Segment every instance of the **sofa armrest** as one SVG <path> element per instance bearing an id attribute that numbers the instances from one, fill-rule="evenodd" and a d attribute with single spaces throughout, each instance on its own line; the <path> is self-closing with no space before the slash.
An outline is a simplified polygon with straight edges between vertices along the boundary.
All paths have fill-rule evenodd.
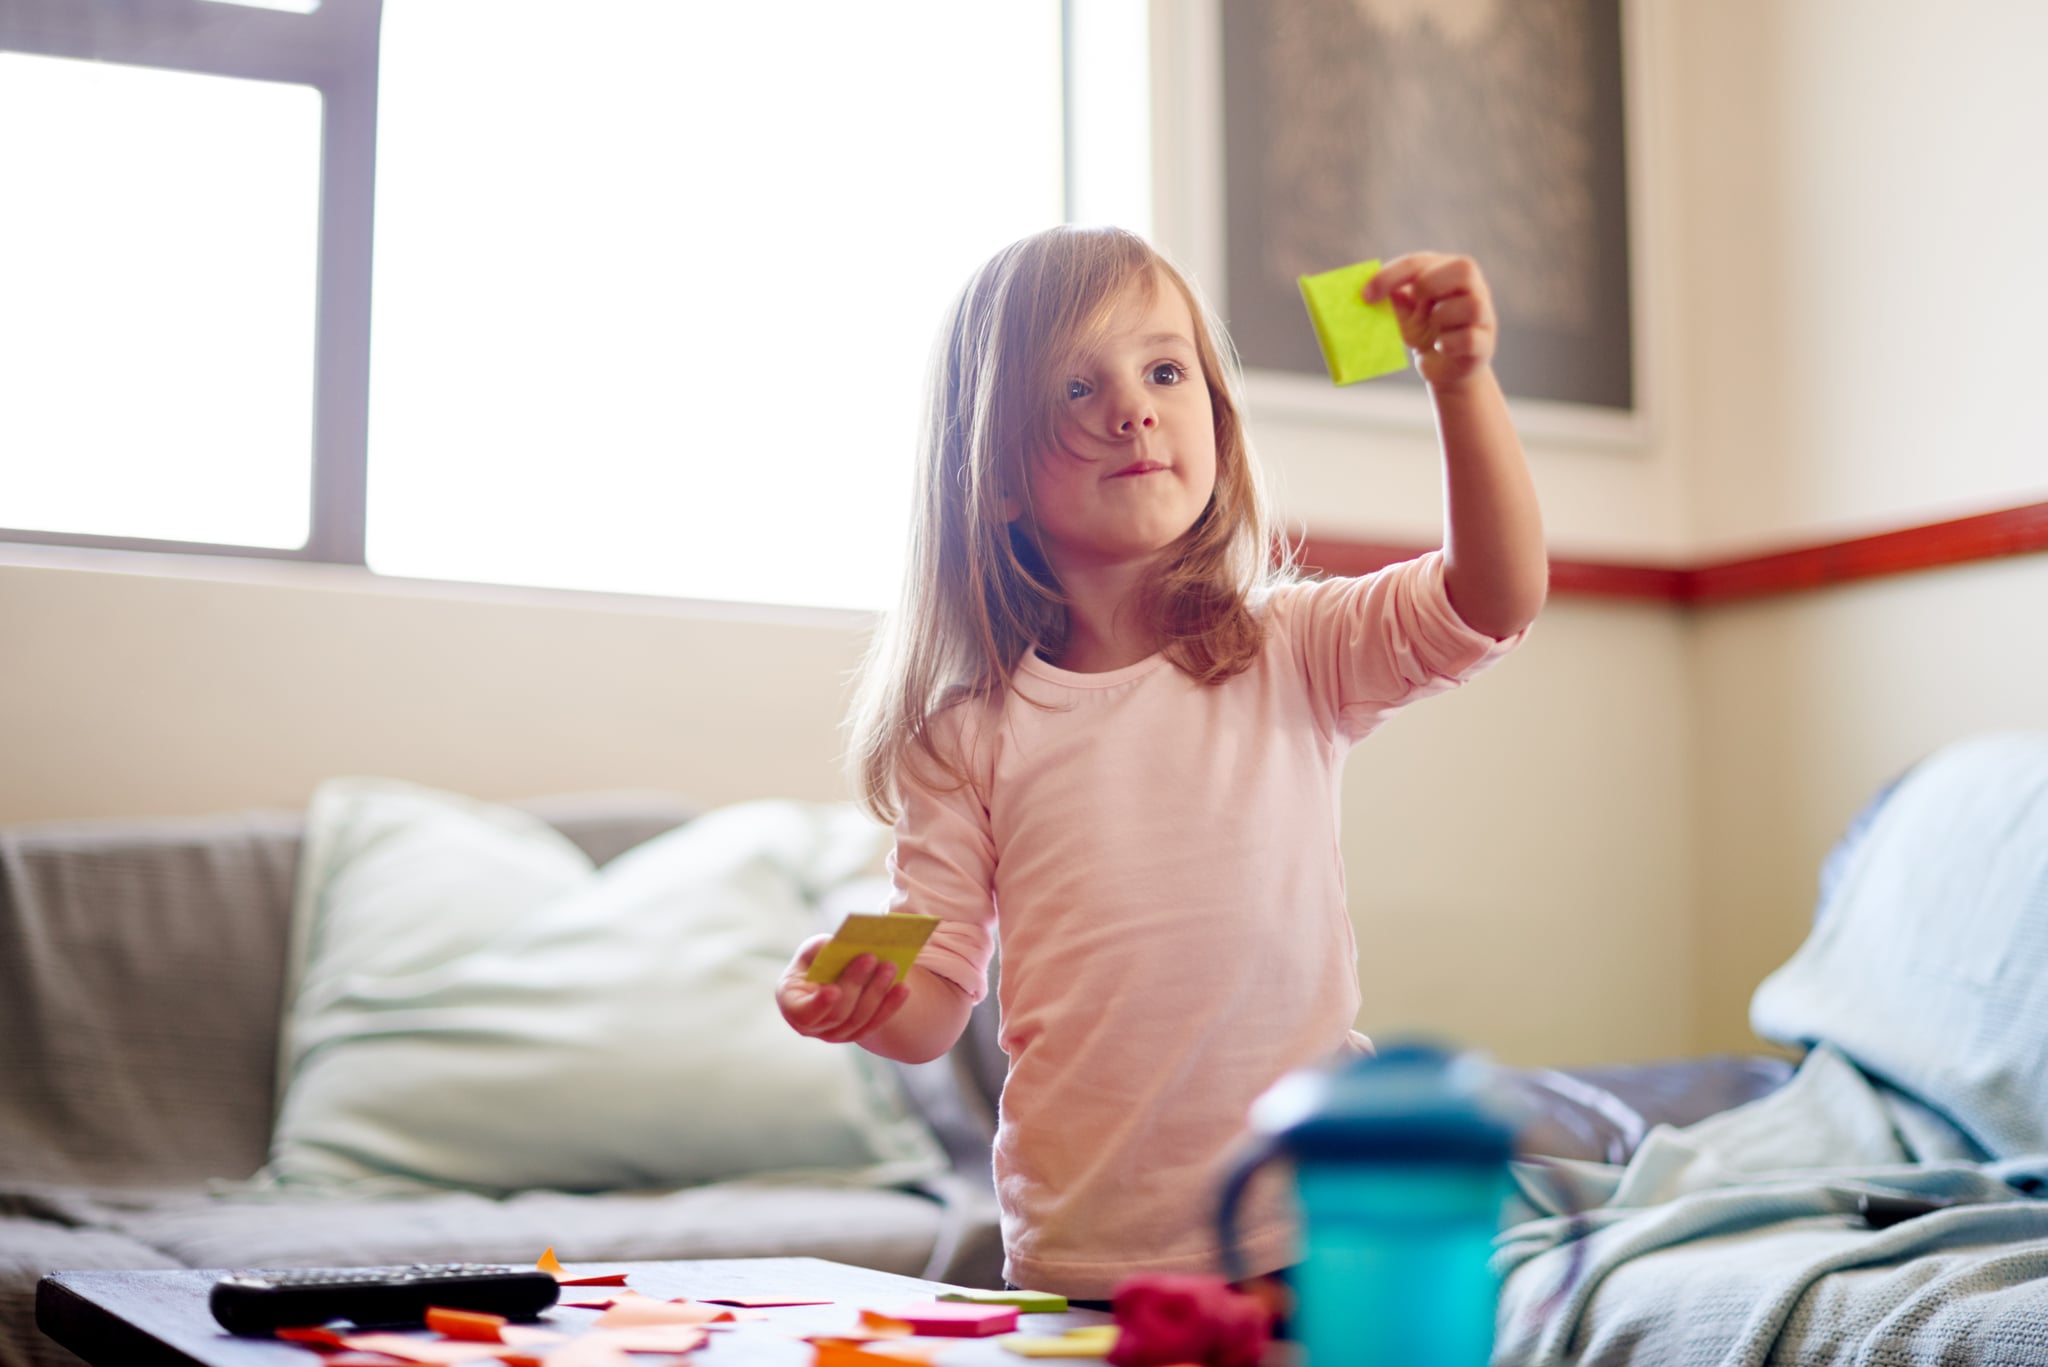
<path id="1" fill-rule="evenodd" d="M 1761 1055 L 1718 1055 L 1699 1058 L 1573 1070 L 1503 1069 L 1503 1086 L 1520 1122 L 1519 1150 L 1527 1155 L 1626 1164 L 1653 1126 L 1664 1124 L 1681 1127 L 1767 1095 L 1788 1080 L 1796 1066 L 1784 1058 Z"/>

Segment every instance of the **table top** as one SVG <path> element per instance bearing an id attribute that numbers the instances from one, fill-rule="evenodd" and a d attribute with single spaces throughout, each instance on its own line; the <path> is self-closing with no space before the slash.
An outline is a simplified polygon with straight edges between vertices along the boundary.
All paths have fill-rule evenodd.
<path id="1" fill-rule="evenodd" d="M 221 1269 L 52 1272 L 38 1287 L 37 1324 L 45 1333 L 96 1367 L 314 1367 L 323 1357 L 312 1349 L 274 1340 L 231 1336 L 217 1325 L 208 1308 L 208 1295 Z M 569 1277 L 625 1272 L 628 1288 L 652 1297 L 793 1296 L 829 1298 L 832 1304 L 765 1309 L 766 1319 L 729 1326 L 691 1357 L 699 1367 L 811 1367 L 812 1349 L 800 1336 L 852 1329 L 862 1309 L 887 1311 L 962 1288 L 810 1258 L 749 1259 L 568 1265 Z M 937 1367 L 1024 1367 L 1025 1362 L 988 1339 L 953 1340 L 937 1359 Z M 1053 1334 L 1078 1326 L 1112 1322 L 1103 1312 L 1076 1310 L 1064 1313 L 1020 1315 L 1019 1332 Z M 570 1332 L 587 1328 L 600 1312 L 556 1305 L 538 1323 Z M 564 1286 L 563 1300 L 601 1299 L 614 1288 Z"/>

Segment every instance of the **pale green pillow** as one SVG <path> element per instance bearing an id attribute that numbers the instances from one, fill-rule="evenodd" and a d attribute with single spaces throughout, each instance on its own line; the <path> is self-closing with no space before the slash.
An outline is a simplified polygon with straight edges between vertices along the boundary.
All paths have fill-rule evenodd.
<path id="1" fill-rule="evenodd" d="M 761 801 L 717 809 L 596 869 L 574 844 L 541 821 L 516 811 L 386 779 L 335 779 L 311 801 L 297 887 L 280 1065 L 280 1105 L 264 1182 L 289 1186 L 456 1186 L 490 1192 L 662 1188 L 772 1172 L 877 1182 L 909 1181 L 944 1167 L 941 1148 L 908 1110 L 888 1066 L 857 1048 L 798 1037 L 777 1013 L 772 986 L 797 943 L 813 930 L 819 897 L 871 864 L 887 834 L 851 806 Z"/>

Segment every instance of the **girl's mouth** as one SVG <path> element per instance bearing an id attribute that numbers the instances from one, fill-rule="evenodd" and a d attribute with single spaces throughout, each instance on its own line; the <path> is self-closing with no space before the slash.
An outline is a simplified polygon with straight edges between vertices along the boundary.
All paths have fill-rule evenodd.
<path id="1" fill-rule="evenodd" d="M 1122 478 L 1142 475 L 1165 470 L 1169 468 L 1165 463 L 1148 459 L 1140 459 L 1116 471 L 1110 478 Z"/>

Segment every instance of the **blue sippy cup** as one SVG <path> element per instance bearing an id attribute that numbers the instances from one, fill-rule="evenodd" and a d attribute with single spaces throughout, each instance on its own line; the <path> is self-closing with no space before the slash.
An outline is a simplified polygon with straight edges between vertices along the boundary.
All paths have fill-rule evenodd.
<path id="1" fill-rule="evenodd" d="M 1290 1274 L 1296 1300 L 1290 1326 L 1311 1367 L 1486 1367 L 1493 1347 L 1498 1284 L 1488 1264 L 1508 1189 L 1513 1130 L 1480 1101 L 1482 1064 L 1427 1045 L 1409 1044 L 1328 1068 L 1299 1071 L 1274 1084 L 1251 1108 L 1252 1142 L 1225 1184 L 1218 1217 L 1228 1277 L 1242 1280 L 1234 1249 L 1236 1207 L 1253 1173 L 1275 1158 L 1292 1160 L 1302 1220 L 1302 1261 Z"/>

